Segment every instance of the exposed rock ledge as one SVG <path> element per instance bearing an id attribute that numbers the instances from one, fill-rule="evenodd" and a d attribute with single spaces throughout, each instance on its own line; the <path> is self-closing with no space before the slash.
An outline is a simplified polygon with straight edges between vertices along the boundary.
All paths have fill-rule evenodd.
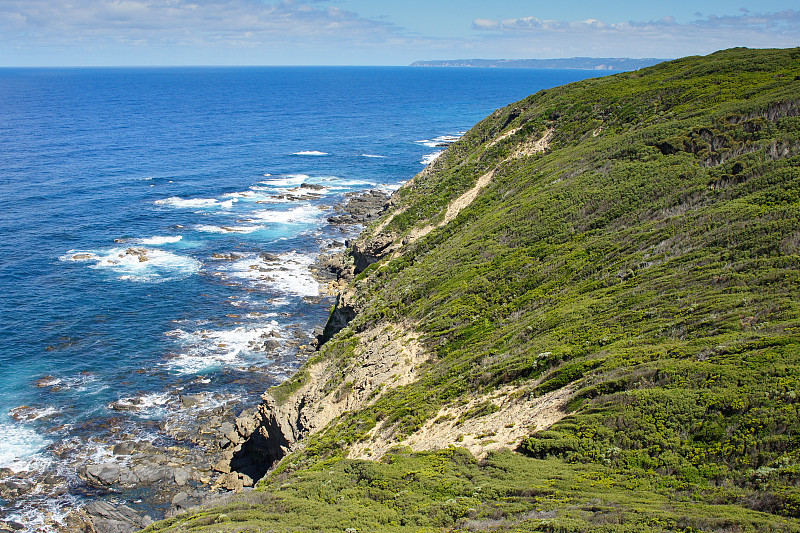
<path id="1" fill-rule="evenodd" d="M 302 371 L 305 378 L 297 390 L 281 401 L 268 390 L 262 397 L 262 403 L 256 412 L 237 418 L 236 431 L 226 436 L 230 443 L 225 456 L 216 469 L 233 478 L 260 478 L 270 466 L 294 449 L 304 437 L 321 429 L 344 412 L 358 410 L 376 401 L 386 391 L 409 384 L 417 379 L 417 371 L 428 357 L 414 332 L 400 326 L 382 325 L 356 334 L 358 341 L 354 357 L 349 360 L 346 367 L 340 366 L 340 361 L 328 359 L 309 364 Z"/>

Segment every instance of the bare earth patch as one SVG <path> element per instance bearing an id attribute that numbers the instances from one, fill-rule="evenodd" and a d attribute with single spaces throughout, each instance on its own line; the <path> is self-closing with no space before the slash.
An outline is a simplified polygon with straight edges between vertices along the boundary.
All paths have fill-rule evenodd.
<path id="1" fill-rule="evenodd" d="M 482 457 L 491 451 L 516 448 L 525 437 L 538 430 L 546 429 L 567 415 L 566 406 L 575 391 L 571 387 L 566 387 L 539 397 L 531 398 L 526 395 L 520 396 L 513 394 L 518 390 L 510 385 L 490 394 L 476 398 L 465 405 L 444 407 L 420 429 L 408 437 L 398 441 L 392 437 L 392 428 L 386 428 L 379 425 L 371 431 L 368 440 L 356 444 L 351 448 L 348 457 L 356 459 L 378 459 L 393 447 L 399 445 L 408 446 L 417 451 L 441 449 L 456 446 L 467 448 L 475 457 Z M 491 402 L 498 410 L 485 416 L 464 420 L 463 416 L 485 402 Z"/>
<path id="2" fill-rule="evenodd" d="M 442 221 L 437 224 L 429 224 L 419 229 L 413 229 L 408 236 L 408 243 L 412 243 L 428 234 L 436 228 L 444 226 L 454 219 L 461 211 L 472 203 L 483 188 L 489 184 L 494 175 L 496 169 L 483 174 L 477 181 L 474 187 L 464 193 L 448 205 L 445 215 Z M 554 132 L 553 128 L 547 130 L 541 138 L 524 142 L 503 162 L 536 154 L 548 150 Z M 489 147 L 517 132 L 520 128 L 515 128 L 501 135 L 489 145 Z M 379 225 L 379 231 L 385 227 L 394 216 L 403 212 L 406 208 L 402 208 L 391 215 Z M 428 171 L 429 166 L 420 175 Z"/>

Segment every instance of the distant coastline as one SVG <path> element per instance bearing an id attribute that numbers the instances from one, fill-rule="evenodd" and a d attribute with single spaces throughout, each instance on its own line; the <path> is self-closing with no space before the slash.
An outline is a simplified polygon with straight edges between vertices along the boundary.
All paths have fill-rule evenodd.
<path id="1" fill-rule="evenodd" d="M 668 60 L 656 58 L 643 58 L 639 59 L 627 58 L 605 58 L 576 57 L 572 58 L 546 59 L 469 59 L 417 61 L 409 65 L 415 67 L 459 67 L 482 68 L 523 68 L 546 69 L 572 69 L 622 71 L 635 70 L 657 64 Z"/>

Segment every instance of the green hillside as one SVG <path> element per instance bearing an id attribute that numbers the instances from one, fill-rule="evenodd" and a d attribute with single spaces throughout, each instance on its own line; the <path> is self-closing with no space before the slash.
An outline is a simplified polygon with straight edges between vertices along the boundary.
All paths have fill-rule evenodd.
<path id="1" fill-rule="evenodd" d="M 322 387 L 338 401 L 354 387 L 347 378 L 370 330 L 413 329 L 428 356 L 409 385 L 377 387 L 368 402 L 309 435 L 251 492 L 221 508 L 178 517 L 151 527 L 147 531 L 485 531 L 800 531 L 800 118 L 800 49 L 774 50 L 734 49 L 542 91 L 492 114 L 394 196 L 389 211 L 363 234 L 352 255 L 376 242 L 391 242 L 349 285 L 348 305 L 357 314 L 313 359 L 339 369 Z M 553 426 L 531 430 L 508 451 L 496 451 L 479 460 L 457 446 L 429 452 L 397 447 L 374 461 L 347 458 L 355 445 L 366 451 L 432 431 L 436 423 L 467 429 L 501 409 L 497 394 L 520 403 L 555 394 L 566 399 Z M 312 379 L 303 372 L 271 393 L 280 404 Z M 469 440 L 490 446 L 501 427 Z M 441 415 L 461 407 L 456 421 Z"/>

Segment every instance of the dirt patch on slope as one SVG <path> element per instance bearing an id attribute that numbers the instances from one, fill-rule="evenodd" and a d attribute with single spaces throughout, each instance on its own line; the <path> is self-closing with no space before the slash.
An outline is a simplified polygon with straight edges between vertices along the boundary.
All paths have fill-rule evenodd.
<path id="1" fill-rule="evenodd" d="M 392 429 L 378 425 L 371 431 L 368 440 L 353 445 L 347 457 L 358 459 L 378 459 L 393 447 L 399 445 L 408 446 L 417 451 L 439 449 L 455 446 L 467 448 L 475 457 L 482 457 L 491 451 L 516 448 L 523 439 L 535 431 L 548 428 L 568 414 L 566 406 L 575 391 L 569 386 L 538 397 L 530 398 L 528 394 L 521 395 L 515 387 L 506 386 L 490 394 L 476 398 L 464 405 L 444 407 L 421 428 L 406 438 L 398 441 L 392 437 Z M 468 415 L 481 408 L 489 414 L 466 419 Z"/>

